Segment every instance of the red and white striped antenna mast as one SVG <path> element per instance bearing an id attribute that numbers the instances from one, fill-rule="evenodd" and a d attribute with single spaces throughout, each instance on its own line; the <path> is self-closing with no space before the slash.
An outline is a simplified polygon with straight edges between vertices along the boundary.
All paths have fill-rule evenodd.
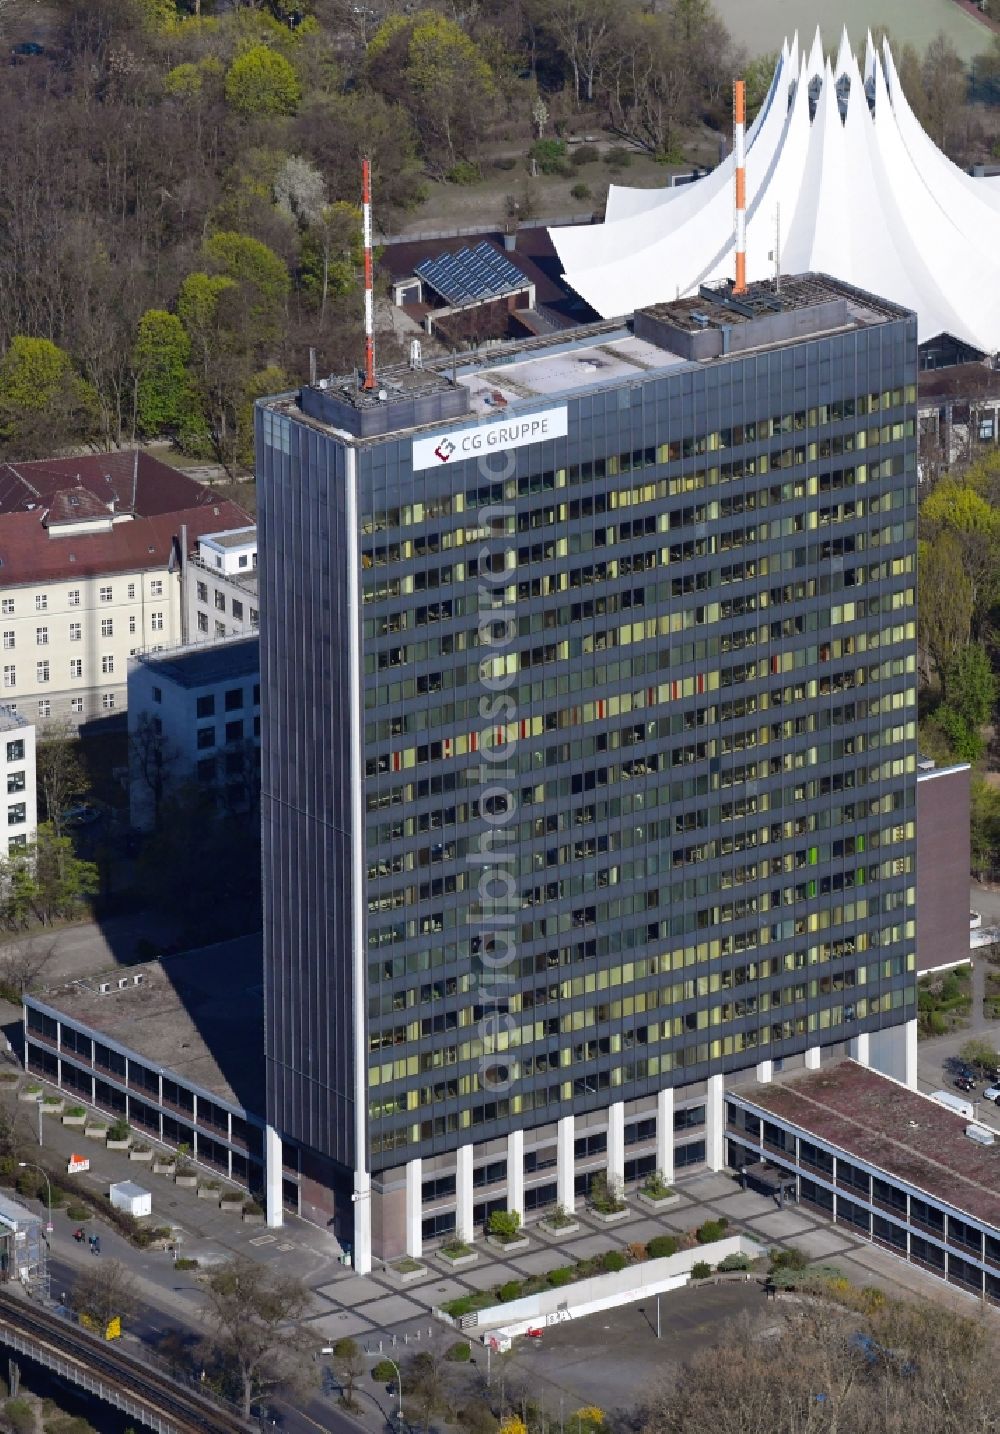
<path id="1" fill-rule="evenodd" d="M 370 160 L 366 158 L 362 161 L 363 238 L 364 254 L 365 318 L 365 376 L 363 386 L 365 391 L 375 390 L 374 330 L 374 313 L 371 196 L 371 169 Z"/>
<path id="2" fill-rule="evenodd" d="M 734 294 L 743 294 L 747 291 L 746 272 L 746 212 L 745 127 L 745 82 L 737 79 L 734 83 L 734 151 L 735 173 L 735 282 L 733 290 Z"/>

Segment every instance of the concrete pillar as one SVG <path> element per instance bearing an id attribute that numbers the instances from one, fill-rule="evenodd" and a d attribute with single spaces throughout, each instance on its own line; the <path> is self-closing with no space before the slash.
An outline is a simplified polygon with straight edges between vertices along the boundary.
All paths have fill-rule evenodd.
<path id="1" fill-rule="evenodd" d="M 418 1260 L 422 1255 L 422 1159 L 416 1158 L 407 1163 L 405 1173 L 405 1242 L 406 1254 Z"/>
<path id="2" fill-rule="evenodd" d="M 657 1169 L 669 1185 L 674 1178 L 674 1092 L 673 1087 L 659 1091 L 657 1097 L 656 1138 L 656 1149 Z"/>
<path id="3" fill-rule="evenodd" d="M 573 1114 L 569 1114 L 559 1119 L 557 1126 L 557 1203 L 571 1213 L 575 1207 L 575 1158 L 574 1153 L 575 1123 Z"/>
<path id="4" fill-rule="evenodd" d="M 821 1060 L 821 1049 L 818 1045 L 807 1048 L 804 1054 L 804 1062 L 806 1069 L 813 1070 L 820 1068 Z"/>
<path id="5" fill-rule="evenodd" d="M 624 1186 L 625 1147 L 624 1142 L 624 1102 L 614 1102 L 608 1109 L 607 1156 L 607 1168 L 609 1185 L 614 1188 L 620 1188 Z"/>
<path id="6" fill-rule="evenodd" d="M 771 1083 L 773 1078 L 773 1060 L 768 1059 L 758 1063 L 756 1067 L 756 1079 L 758 1083 L 763 1084 Z"/>
<path id="7" fill-rule="evenodd" d="M 281 1137 L 274 1127 L 268 1125 L 265 1129 L 264 1153 L 265 1163 L 266 1221 L 270 1228 L 280 1228 L 283 1224 L 282 1181 L 283 1145 Z"/>
<path id="8" fill-rule="evenodd" d="M 858 1035 L 850 1039 L 848 1043 L 848 1053 L 851 1059 L 866 1067 L 870 1065 L 870 1038 L 868 1033 L 859 1033 Z"/>
<path id="9" fill-rule="evenodd" d="M 905 1023 L 904 1032 L 905 1047 L 904 1068 L 904 1082 L 910 1089 L 917 1090 L 918 1086 L 918 1026 L 917 1019 L 914 1018 Z"/>
<path id="10" fill-rule="evenodd" d="M 516 1211 L 521 1217 L 523 1225 L 525 1216 L 524 1201 L 524 1129 L 511 1131 L 508 1135 L 507 1148 L 507 1211 Z"/>
<path id="11" fill-rule="evenodd" d="M 725 1166 L 725 1117 L 724 1078 L 722 1074 L 710 1076 L 707 1082 L 706 1101 L 706 1162 L 710 1171 L 721 1171 Z"/>
<path id="12" fill-rule="evenodd" d="M 468 1242 L 472 1241 L 474 1233 L 473 1210 L 473 1145 L 469 1144 L 458 1148 L 456 1152 L 456 1233 L 459 1239 Z"/>
<path id="13" fill-rule="evenodd" d="M 352 1199 L 353 1207 L 353 1230 L 352 1263 L 356 1272 L 361 1275 L 370 1274 L 372 1267 L 372 1219 L 371 1178 L 368 1172 L 355 1169 Z"/>

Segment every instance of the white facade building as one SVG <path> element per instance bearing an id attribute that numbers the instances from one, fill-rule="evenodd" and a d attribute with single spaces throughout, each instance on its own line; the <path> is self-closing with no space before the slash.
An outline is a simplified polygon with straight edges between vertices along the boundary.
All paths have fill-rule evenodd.
<path id="1" fill-rule="evenodd" d="M 224 531 L 208 533 L 201 536 L 185 567 L 183 583 L 183 600 L 186 617 L 184 640 L 191 643 L 216 640 L 255 633 L 259 625 L 257 585 L 257 529 L 250 525 Z"/>
<path id="2" fill-rule="evenodd" d="M 797 37 L 781 51 L 768 96 L 746 137 L 746 269 L 748 281 L 770 280 L 779 273 L 821 272 L 916 311 L 921 343 L 944 332 L 990 355 L 1000 349 L 1000 178 L 970 176 L 951 162 L 922 129 L 904 95 L 887 42 L 878 53 L 870 38 L 861 68 L 844 32 L 835 66 L 825 56 L 818 31 L 810 53 L 799 55 Z M 610 187 L 604 224 L 550 231 L 568 282 L 603 318 L 627 314 L 641 307 L 698 293 L 701 286 L 731 278 L 734 272 L 734 154 L 706 177 L 681 188 L 645 189 Z"/>
<path id="3" fill-rule="evenodd" d="M 159 801 L 192 783 L 215 792 L 221 804 L 232 810 L 245 810 L 256 805 L 259 783 L 260 707 L 259 641 L 256 636 L 242 636 L 214 643 L 195 644 L 166 652 L 141 655 L 130 664 L 128 682 L 128 708 L 130 763 L 130 820 L 134 826 L 147 829 L 155 823 Z"/>
<path id="4" fill-rule="evenodd" d="M 143 454 L 105 454 L 36 463 L 0 465 L 0 701 L 15 707 L 24 719 L 39 723 L 67 718 L 75 725 L 123 711 L 126 702 L 128 658 L 141 650 L 176 645 L 183 637 L 182 569 L 185 552 L 206 531 L 245 524 L 247 515 L 231 501 L 216 502 L 205 486 Z"/>
<path id="5" fill-rule="evenodd" d="M 0 790 L 4 793 L 0 808 L 0 857 L 34 844 L 37 832 L 36 763 L 36 736 L 34 726 L 8 707 L 0 706 Z"/>

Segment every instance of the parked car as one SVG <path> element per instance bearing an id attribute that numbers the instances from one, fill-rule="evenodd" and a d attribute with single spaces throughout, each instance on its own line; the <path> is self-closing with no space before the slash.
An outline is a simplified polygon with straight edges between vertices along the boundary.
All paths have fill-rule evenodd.
<path id="1" fill-rule="evenodd" d="M 956 1088 L 966 1093 L 970 1093 L 975 1091 L 975 1084 L 973 1080 L 963 1074 L 956 1078 L 954 1083 Z"/>
<path id="2" fill-rule="evenodd" d="M 982 1095 L 984 1099 L 996 1103 L 1000 1103 L 1000 1085 L 992 1085 L 985 1088 Z"/>
<path id="3" fill-rule="evenodd" d="M 29 41 L 12 46 L 10 54 L 10 64 L 15 65 L 22 63 L 26 60 L 40 56 L 44 54 L 44 46 L 37 42 Z"/>

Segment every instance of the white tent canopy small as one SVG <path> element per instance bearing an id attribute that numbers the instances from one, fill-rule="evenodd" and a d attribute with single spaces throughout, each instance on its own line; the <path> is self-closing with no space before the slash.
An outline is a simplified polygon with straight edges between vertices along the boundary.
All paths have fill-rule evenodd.
<path id="1" fill-rule="evenodd" d="M 879 55 L 869 35 L 863 67 L 853 54 L 845 30 L 834 65 L 824 56 L 818 32 L 809 54 L 800 56 L 797 36 L 783 47 L 768 95 L 747 136 L 747 274 L 750 281 L 774 277 L 777 247 L 782 273 L 821 271 L 915 310 L 921 342 L 945 332 L 990 354 L 1000 350 L 1000 184 L 967 175 L 946 157 L 921 128 L 902 91 L 887 41 Z M 734 175 L 732 154 L 711 175 L 684 187 L 648 191 L 611 186 L 604 223 L 596 226 L 554 229 L 550 233 L 568 282 L 602 317 L 620 316 L 647 305 L 695 293 L 701 284 L 731 278 L 734 272 Z"/>

